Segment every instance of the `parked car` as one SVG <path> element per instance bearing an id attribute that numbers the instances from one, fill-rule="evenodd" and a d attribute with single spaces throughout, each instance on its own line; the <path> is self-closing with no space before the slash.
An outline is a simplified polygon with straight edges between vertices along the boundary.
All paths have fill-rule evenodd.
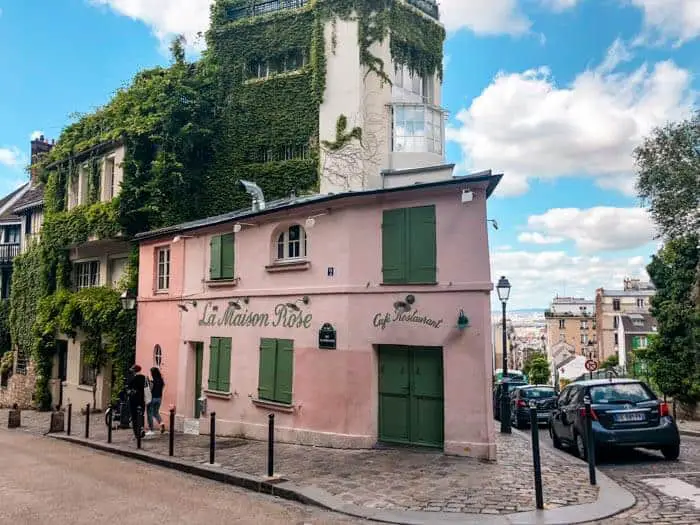
<path id="1" fill-rule="evenodd" d="M 521 386 L 528 384 L 524 380 L 520 379 L 511 378 L 507 378 L 502 381 L 497 382 L 494 386 L 493 391 L 493 399 L 492 397 L 493 406 L 494 418 L 500 421 L 500 411 L 501 395 L 503 388 L 504 382 L 508 382 L 508 386 L 509 394 L 512 389 Z"/>
<path id="2" fill-rule="evenodd" d="M 555 448 L 570 447 L 583 459 L 588 458 L 585 437 L 585 416 L 584 397 L 590 395 L 592 411 L 592 433 L 596 449 L 619 447 L 635 447 L 660 450 L 667 460 L 674 460 L 678 458 L 680 449 L 680 435 L 676 424 L 670 413 L 669 405 L 659 400 L 647 384 L 639 380 L 618 378 L 582 381 L 569 384 L 558 396 L 555 407 L 550 417 L 549 431 Z"/>
<path id="3" fill-rule="evenodd" d="M 530 410 L 530 404 L 534 402 L 537 409 L 537 416 L 538 424 L 548 424 L 551 413 L 555 405 L 556 397 L 556 391 L 552 386 L 546 385 L 528 385 L 515 387 L 511 395 L 511 424 L 517 428 L 521 428 L 529 426 L 531 421 Z"/>

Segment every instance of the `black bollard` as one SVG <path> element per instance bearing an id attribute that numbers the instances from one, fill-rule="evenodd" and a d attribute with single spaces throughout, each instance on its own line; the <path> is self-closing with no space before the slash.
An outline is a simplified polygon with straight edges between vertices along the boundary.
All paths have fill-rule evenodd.
<path id="1" fill-rule="evenodd" d="M 584 396 L 585 418 L 585 430 L 586 438 L 587 458 L 589 469 L 589 479 L 591 485 L 596 485 L 595 456 L 595 448 L 594 437 L 592 429 L 592 417 L 593 413 L 590 396 Z"/>
<path id="2" fill-rule="evenodd" d="M 171 407 L 170 411 L 169 426 L 169 456 L 174 456 L 174 437 L 175 431 L 174 433 L 175 419 L 175 409 Z"/>
<path id="3" fill-rule="evenodd" d="M 69 403 L 67 409 L 67 415 L 68 419 L 67 424 L 67 435 L 70 436 L 71 434 L 72 411 L 72 404 Z"/>
<path id="4" fill-rule="evenodd" d="M 544 509 L 543 494 L 540 452 L 539 441 L 539 429 L 536 406 L 533 401 L 530 407 L 530 415 L 531 431 L 534 475 L 536 500 L 536 508 L 540 510 Z"/>
<path id="5" fill-rule="evenodd" d="M 85 433 L 85 439 L 89 439 L 89 433 L 90 413 L 90 405 L 89 402 L 86 406 L 86 412 Z"/>
<path id="6" fill-rule="evenodd" d="M 133 422 L 134 428 L 136 431 L 137 449 L 141 449 L 142 433 L 142 413 L 143 411 L 140 405 L 137 409 L 136 421 Z"/>
<path id="7" fill-rule="evenodd" d="M 268 477 L 273 477 L 274 471 L 274 414 L 269 414 L 268 433 L 268 458 L 267 467 Z"/>
<path id="8" fill-rule="evenodd" d="M 113 417 L 113 408 L 111 407 L 107 410 L 109 410 L 108 415 L 108 427 L 107 442 L 111 444 L 112 442 Z"/>
<path id="9" fill-rule="evenodd" d="M 216 427 L 216 421 L 215 419 L 216 415 L 215 411 L 210 414 L 210 452 L 209 463 L 213 465 L 215 462 L 215 443 L 216 439 L 215 435 Z"/>

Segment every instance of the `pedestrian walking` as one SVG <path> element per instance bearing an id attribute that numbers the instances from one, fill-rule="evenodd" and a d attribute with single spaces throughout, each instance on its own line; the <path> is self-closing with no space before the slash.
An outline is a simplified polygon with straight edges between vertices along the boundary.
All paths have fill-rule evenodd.
<path id="1" fill-rule="evenodd" d="M 142 438 L 145 435 L 143 421 L 146 408 L 145 395 L 145 390 L 147 387 L 146 377 L 141 372 L 141 367 L 136 364 L 131 369 L 133 374 L 128 383 L 129 395 L 129 404 L 132 423 L 132 427 L 135 437 L 138 438 L 138 433 L 140 428 Z M 139 407 L 141 410 L 141 418 L 139 421 L 138 412 Z"/>
<path id="2" fill-rule="evenodd" d="M 160 371 L 156 366 L 150 369 L 151 375 L 150 388 L 151 386 L 151 401 L 148 405 L 148 411 L 147 413 L 149 430 L 148 435 L 154 435 L 154 418 L 160 426 L 160 432 L 165 433 L 165 426 L 160 415 L 160 408 L 165 384 Z"/>

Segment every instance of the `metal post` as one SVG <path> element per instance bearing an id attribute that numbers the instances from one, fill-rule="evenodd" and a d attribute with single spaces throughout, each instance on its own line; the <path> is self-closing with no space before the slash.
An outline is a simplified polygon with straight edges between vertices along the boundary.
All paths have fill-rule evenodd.
<path id="1" fill-rule="evenodd" d="M 585 418 L 585 427 L 586 439 L 587 457 L 589 469 L 589 477 L 591 485 L 596 485 L 595 456 L 595 446 L 592 428 L 592 413 L 591 400 L 590 396 L 584 396 Z"/>
<path id="2" fill-rule="evenodd" d="M 212 412 L 210 415 L 210 452 L 209 463 L 213 465 L 215 462 L 215 445 L 216 439 L 215 435 L 216 429 L 216 413 Z"/>
<path id="3" fill-rule="evenodd" d="M 174 437 L 175 431 L 174 433 L 175 419 L 175 409 L 171 407 L 170 411 L 169 428 L 169 456 L 174 456 Z"/>
<path id="4" fill-rule="evenodd" d="M 267 467 L 268 477 L 273 477 L 274 473 L 274 418 L 275 418 L 274 414 L 269 414 L 268 435 L 268 462 Z"/>
<path id="5" fill-rule="evenodd" d="M 589 379 L 593 380 L 593 372 L 592 369 L 589 373 Z M 589 352 L 589 360 L 592 360 L 592 352 Z"/>
<path id="6" fill-rule="evenodd" d="M 111 407 L 109 408 L 108 419 L 108 429 L 107 442 L 111 444 L 112 442 L 113 419 L 113 408 Z"/>
<path id="7" fill-rule="evenodd" d="M 539 429 L 536 406 L 533 401 L 530 405 L 530 415 L 533 461 L 535 486 L 536 502 L 536 508 L 540 510 L 544 509 L 543 494 L 542 479 L 540 455 L 539 438 Z"/>
<path id="8" fill-rule="evenodd" d="M 85 439 L 89 439 L 89 432 L 90 412 L 90 405 L 89 402 L 86 406 L 86 412 L 85 433 Z"/>
<path id="9" fill-rule="evenodd" d="M 501 399 L 501 408 L 500 412 L 501 426 L 501 433 L 511 433 L 510 420 L 510 407 L 508 391 L 508 372 L 507 349 L 507 336 L 506 313 L 506 302 L 502 300 L 502 340 L 503 350 L 502 354 L 503 360 L 502 366 L 503 372 Z"/>
<path id="10" fill-rule="evenodd" d="M 67 435 L 70 436 L 71 434 L 72 411 L 72 405 L 73 404 L 69 403 L 67 409 L 67 415 L 68 419 L 67 424 Z"/>
<path id="11" fill-rule="evenodd" d="M 136 421 L 133 422 L 134 428 L 136 431 L 137 449 L 141 449 L 142 433 L 142 419 L 143 411 L 141 407 L 137 407 Z"/>

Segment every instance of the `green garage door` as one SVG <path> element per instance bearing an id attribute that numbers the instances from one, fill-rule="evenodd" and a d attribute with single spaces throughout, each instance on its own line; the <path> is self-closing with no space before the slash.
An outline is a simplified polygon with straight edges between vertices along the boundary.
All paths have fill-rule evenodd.
<path id="1" fill-rule="evenodd" d="M 435 447 L 442 447 L 444 439 L 444 406 L 442 349 L 404 346 L 381 346 L 379 352 L 379 441 Z"/>

